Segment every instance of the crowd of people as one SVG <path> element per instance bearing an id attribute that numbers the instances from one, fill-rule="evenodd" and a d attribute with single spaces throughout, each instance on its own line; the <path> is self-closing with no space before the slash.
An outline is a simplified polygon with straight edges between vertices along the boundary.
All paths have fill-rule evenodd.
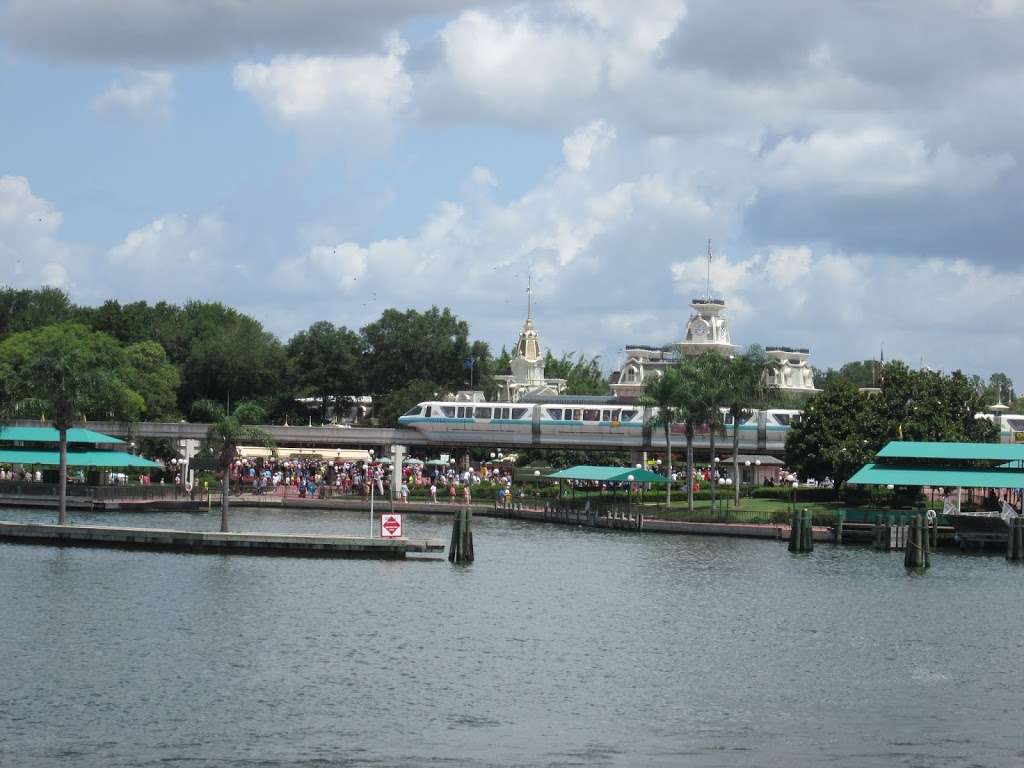
<path id="1" fill-rule="evenodd" d="M 377 462 L 353 461 L 336 461 L 321 459 L 242 459 L 233 464 L 231 470 L 232 483 L 242 491 L 250 491 L 257 494 L 274 493 L 281 489 L 294 493 L 301 498 L 322 498 L 351 495 L 366 497 L 372 493 L 390 497 L 392 476 L 390 465 Z M 400 501 L 406 501 L 417 488 L 434 501 L 445 500 L 471 502 L 473 487 L 485 482 L 497 485 L 499 501 L 512 495 L 512 476 L 507 470 L 494 466 L 458 468 L 453 464 L 444 467 L 411 464 L 403 466 L 396 494 Z"/>

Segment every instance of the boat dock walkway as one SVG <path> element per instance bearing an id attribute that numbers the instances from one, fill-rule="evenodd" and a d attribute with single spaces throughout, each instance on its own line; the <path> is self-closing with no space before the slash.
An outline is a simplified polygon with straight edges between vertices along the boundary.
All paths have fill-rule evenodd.
<path id="1" fill-rule="evenodd" d="M 327 558 L 404 559 L 408 553 L 443 553 L 445 548 L 444 541 L 436 539 L 379 538 L 310 534 L 287 534 L 252 532 L 229 533 L 167 529 L 0 522 L 0 541 L 14 543 L 198 553 L 274 555 Z"/>

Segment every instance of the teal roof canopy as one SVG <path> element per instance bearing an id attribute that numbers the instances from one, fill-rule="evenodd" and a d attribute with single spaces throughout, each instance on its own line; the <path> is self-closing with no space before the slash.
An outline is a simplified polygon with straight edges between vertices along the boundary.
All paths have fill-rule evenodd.
<path id="1" fill-rule="evenodd" d="M 988 443 L 891 441 L 879 451 L 876 458 L 881 459 L 890 459 L 903 458 L 975 461 L 1003 461 L 1024 460 L 1024 444 Z"/>
<path id="2" fill-rule="evenodd" d="M 1024 488 L 1024 471 L 931 469 L 891 468 L 874 464 L 866 464 L 847 481 L 852 484 L 910 486 L 986 488 Z"/>
<path id="3" fill-rule="evenodd" d="M 580 465 L 543 476 L 546 479 L 560 480 L 564 479 L 607 482 L 629 482 L 629 476 L 633 477 L 633 482 L 646 483 L 665 483 L 669 482 L 665 476 L 643 469 L 584 465 Z"/>
<path id="4" fill-rule="evenodd" d="M 15 441 L 29 443 L 58 443 L 60 439 L 59 431 L 51 426 L 6 426 L 0 425 L 0 441 Z M 68 444 L 124 444 L 123 440 L 84 428 L 72 428 L 67 431 Z"/>
<path id="5" fill-rule="evenodd" d="M 143 468 L 148 469 L 161 468 L 160 464 L 141 457 L 120 451 L 101 450 L 103 451 L 68 451 L 68 467 L 117 468 Z M 16 464 L 50 466 L 59 466 L 60 462 L 59 451 L 48 451 L 21 449 L 0 449 L 0 464 Z"/>

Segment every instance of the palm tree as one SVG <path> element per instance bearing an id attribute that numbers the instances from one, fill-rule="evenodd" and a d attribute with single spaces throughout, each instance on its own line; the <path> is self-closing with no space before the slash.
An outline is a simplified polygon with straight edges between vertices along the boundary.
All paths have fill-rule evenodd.
<path id="1" fill-rule="evenodd" d="M 223 469 L 221 515 L 221 532 L 228 532 L 231 463 L 236 457 L 238 446 L 243 443 L 253 443 L 272 448 L 273 440 L 267 432 L 257 427 L 244 423 L 246 414 L 244 405 L 237 408 L 234 413 L 224 415 L 208 429 L 207 440 L 211 449 L 219 458 Z"/>
<path id="2" fill-rule="evenodd" d="M 636 404 L 645 408 L 655 408 L 656 410 L 647 422 L 652 426 L 660 426 L 664 429 L 667 452 L 667 468 L 668 482 L 666 488 L 666 505 L 671 506 L 672 472 L 672 455 L 671 426 L 678 421 L 678 409 L 681 382 L 678 372 L 673 368 L 668 368 L 662 375 L 657 377 L 646 387 L 645 394 L 637 399 Z"/>
<path id="3" fill-rule="evenodd" d="M 704 352 L 695 361 L 696 375 L 695 397 L 700 401 L 699 412 L 703 414 L 709 433 L 709 453 L 712 470 L 711 485 L 711 505 L 713 510 L 716 497 L 716 484 L 714 474 L 714 462 L 716 451 L 716 436 L 722 430 L 723 422 L 721 410 L 724 406 L 726 390 L 725 385 L 728 360 L 715 352 Z"/>
<path id="4" fill-rule="evenodd" d="M 701 382 L 700 377 L 701 373 L 693 357 L 685 357 L 676 369 L 680 382 L 677 391 L 677 416 L 685 425 L 687 472 L 687 503 L 689 513 L 693 513 L 694 438 L 696 425 L 703 424 L 708 420 L 705 403 L 700 394 Z"/>
<path id="5" fill-rule="evenodd" d="M 771 365 L 759 347 L 751 347 L 743 354 L 727 361 L 726 375 L 724 383 L 724 402 L 732 421 L 733 465 L 734 490 L 736 507 L 740 502 L 739 447 L 739 427 L 741 420 L 749 416 L 753 409 L 764 404 L 769 396 L 771 388 L 767 381 L 767 371 Z"/>

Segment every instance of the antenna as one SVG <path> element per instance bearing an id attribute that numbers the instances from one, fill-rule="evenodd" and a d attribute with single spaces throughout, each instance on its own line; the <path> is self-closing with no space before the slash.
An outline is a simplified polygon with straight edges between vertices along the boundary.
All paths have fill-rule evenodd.
<path id="1" fill-rule="evenodd" d="M 528 304 L 528 320 L 532 320 L 532 274 L 528 274 L 528 286 L 527 290 Z"/>
<path id="2" fill-rule="evenodd" d="M 711 239 L 708 239 L 707 258 L 707 271 L 706 294 L 706 298 L 709 302 L 711 298 L 710 287 L 710 270 L 712 255 Z"/>

